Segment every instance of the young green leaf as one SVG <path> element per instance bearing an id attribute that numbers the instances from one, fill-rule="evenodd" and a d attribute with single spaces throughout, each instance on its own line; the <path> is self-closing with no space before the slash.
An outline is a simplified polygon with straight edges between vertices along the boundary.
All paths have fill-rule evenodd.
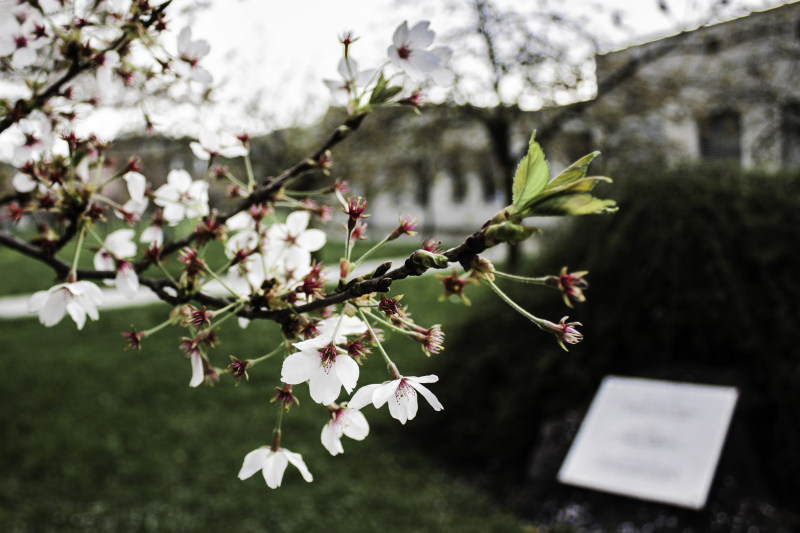
<path id="1" fill-rule="evenodd" d="M 601 152 L 596 151 L 584 156 L 572 164 L 555 177 L 548 185 L 548 189 L 552 189 L 571 184 L 572 183 L 585 177 L 589 165 Z"/>
<path id="2" fill-rule="evenodd" d="M 545 198 L 531 207 L 527 212 L 527 216 L 569 215 L 604 214 L 616 212 L 618 209 L 614 200 L 596 198 L 587 193 L 571 193 L 557 194 Z"/>
<path id="3" fill-rule="evenodd" d="M 515 213 L 523 210 L 525 205 L 544 190 L 549 179 L 549 168 L 542 149 L 535 140 L 535 130 L 530 139 L 528 152 L 521 160 L 515 173 L 512 190 L 512 204 Z"/>

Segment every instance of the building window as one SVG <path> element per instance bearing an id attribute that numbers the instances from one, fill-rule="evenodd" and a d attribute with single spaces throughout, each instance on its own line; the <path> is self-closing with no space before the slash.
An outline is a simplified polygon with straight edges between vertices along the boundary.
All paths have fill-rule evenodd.
<path id="1" fill-rule="evenodd" d="M 800 102 L 793 102 L 783 106 L 781 114 L 782 152 L 782 157 L 783 167 L 792 168 L 800 167 Z"/>
<path id="2" fill-rule="evenodd" d="M 715 54 L 719 52 L 720 46 L 720 42 L 719 38 L 715 37 L 710 37 L 705 43 L 705 52 L 708 54 Z"/>
<path id="3" fill-rule="evenodd" d="M 731 110 L 725 110 L 707 116 L 699 125 L 700 154 L 702 158 L 716 160 L 728 160 L 741 161 L 741 133 L 740 116 L 738 112 Z"/>

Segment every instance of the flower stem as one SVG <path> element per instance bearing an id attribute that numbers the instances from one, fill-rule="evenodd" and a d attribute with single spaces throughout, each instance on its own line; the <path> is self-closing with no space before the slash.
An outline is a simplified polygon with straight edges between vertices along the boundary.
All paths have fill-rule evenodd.
<path id="1" fill-rule="evenodd" d="M 245 164 L 245 168 L 248 181 L 247 190 L 249 193 L 255 191 L 255 179 L 253 170 L 251 162 L 249 156 L 249 152 L 243 156 Z"/>
<path id="2" fill-rule="evenodd" d="M 178 287 L 178 283 L 170 273 L 159 260 L 155 263 L 156 265 L 159 269 L 172 284 L 174 287 Z"/>
<path id="3" fill-rule="evenodd" d="M 374 320 L 382 325 L 391 329 L 399 333 L 406 335 L 410 335 L 410 332 L 399 327 L 386 320 L 379 315 L 371 313 L 372 312 L 368 311 L 368 316 Z"/>
<path id="4" fill-rule="evenodd" d="M 275 427 L 273 431 L 273 438 L 271 448 L 274 451 L 278 451 L 280 447 L 281 434 L 281 430 L 282 420 L 284 409 L 283 405 L 279 403 L 278 408 L 278 415 Z"/>
<path id="5" fill-rule="evenodd" d="M 230 314 L 228 311 L 235 308 L 235 311 L 238 311 L 244 303 L 242 300 L 237 300 L 220 309 L 214 312 L 214 316 L 215 318 L 220 315 L 225 315 L 213 324 L 216 328 L 217 327 L 232 316 L 235 316 L 235 312 Z"/>
<path id="6" fill-rule="evenodd" d="M 389 240 L 389 236 L 387 236 L 367 251 L 357 260 L 352 264 L 352 267 L 356 267 L 362 262 L 370 255 L 378 249 L 383 245 Z"/>
<path id="7" fill-rule="evenodd" d="M 94 196 L 96 199 L 102 201 L 115 208 L 119 210 L 123 210 L 124 209 L 122 205 L 117 202 L 98 193 L 95 193 Z"/>
<path id="8" fill-rule="evenodd" d="M 372 328 L 368 320 L 366 315 L 363 310 L 359 308 L 358 310 L 361 317 L 368 329 L 372 338 L 379 350 L 384 360 L 389 368 L 396 368 L 394 364 L 386 352 Z"/>
<path id="9" fill-rule="evenodd" d="M 492 272 L 496 277 L 527 283 L 541 285 L 547 285 L 546 277 L 527 277 L 504 273 L 496 270 Z"/>
<path id="10" fill-rule="evenodd" d="M 495 293 L 505 302 L 516 311 L 529 320 L 542 330 L 548 331 L 544 325 L 544 321 L 528 312 L 511 299 L 504 293 L 490 280 L 484 278 L 484 280 Z"/>
<path id="11" fill-rule="evenodd" d="M 247 190 L 249 192 L 253 190 L 249 187 L 251 186 L 246 185 L 238 179 L 237 179 L 232 173 L 228 172 L 224 175 L 230 182 L 239 187 L 243 190 Z"/>
<path id="12" fill-rule="evenodd" d="M 239 294 L 237 293 L 231 288 L 212 270 L 206 265 L 206 272 L 224 288 L 234 296 L 238 298 Z M 238 302 L 233 303 L 239 303 Z"/>
<path id="13" fill-rule="evenodd" d="M 76 274 L 78 265 L 78 261 L 83 243 L 84 237 L 87 230 L 87 226 L 83 223 L 79 232 L 72 260 L 68 277 L 68 282 L 72 283 L 77 280 Z"/>
<path id="14" fill-rule="evenodd" d="M 250 360 L 249 366 L 253 366 L 256 364 L 266 360 L 270 358 L 284 350 L 284 346 L 281 344 L 274 350 L 256 359 Z"/>
<path id="15" fill-rule="evenodd" d="M 142 332 L 145 336 L 149 336 L 154 334 L 164 328 L 172 324 L 171 319 L 168 319 L 163 322 L 149 329 Z"/>

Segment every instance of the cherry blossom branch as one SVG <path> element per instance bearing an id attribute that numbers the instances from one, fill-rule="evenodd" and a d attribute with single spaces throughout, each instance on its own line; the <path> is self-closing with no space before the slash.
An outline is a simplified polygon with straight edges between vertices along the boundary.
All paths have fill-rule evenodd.
<path id="1" fill-rule="evenodd" d="M 263 318 L 283 322 L 293 315 L 316 311 L 334 304 L 341 303 L 368 294 L 378 292 L 388 292 L 393 282 L 413 276 L 419 276 L 431 268 L 444 269 L 452 263 L 460 263 L 468 271 L 471 259 L 495 244 L 487 242 L 486 232 L 487 224 L 465 240 L 460 244 L 438 255 L 446 260 L 437 265 L 426 260 L 426 256 L 419 250 L 411 254 L 400 267 L 390 270 L 391 262 L 382 263 L 367 279 L 357 278 L 340 287 L 332 293 L 303 305 L 289 309 L 267 310 L 256 308 L 245 309 L 239 312 L 239 316 L 250 318 Z"/>
<path id="2" fill-rule="evenodd" d="M 84 61 L 77 59 L 73 60 L 65 73 L 42 92 L 35 95 L 27 100 L 20 99 L 16 103 L 13 110 L 0 120 L 0 134 L 33 111 L 42 107 L 53 97 L 58 95 L 64 85 L 86 70 L 96 64 L 95 58 L 91 58 Z M 136 24 L 130 28 L 123 27 L 123 35 L 102 51 L 103 54 L 113 50 L 119 50 L 137 38 Z M 153 9 L 149 18 L 141 24 L 141 29 L 147 29 L 161 19 L 165 10 L 172 0 L 166 0 L 164 3 Z"/>
<path id="3" fill-rule="evenodd" d="M 230 211 L 223 214 L 215 215 L 214 219 L 221 224 L 238 213 L 246 210 L 252 206 L 260 203 L 269 201 L 289 180 L 307 171 L 318 167 L 328 151 L 344 140 L 353 132 L 358 129 L 366 116 L 366 114 L 359 114 L 346 120 L 333 132 L 322 146 L 311 156 L 302 160 L 281 172 L 278 176 L 267 178 L 254 192 L 249 195 Z M 180 239 L 165 242 L 160 251 L 160 256 L 167 256 L 191 244 L 197 237 L 196 233 L 192 233 Z M 151 262 L 147 257 L 134 264 L 137 272 L 143 271 Z"/>

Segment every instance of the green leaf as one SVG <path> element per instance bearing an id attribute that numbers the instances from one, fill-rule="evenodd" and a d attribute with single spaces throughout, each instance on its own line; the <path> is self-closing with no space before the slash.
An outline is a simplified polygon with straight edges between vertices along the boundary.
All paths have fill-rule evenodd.
<path id="1" fill-rule="evenodd" d="M 390 99 L 398 94 L 403 88 L 399 86 L 389 86 L 389 81 L 384 77 L 383 73 L 381 73 L 371 94 L 369 100 L 369 104 L 378 105 L 386 103 Z"/>
<path id="2" fill-rule="evenodd" d="M 596 151 L 584 156 L 572 164 L 558 175 L 548 184 L 547 188 L 550 189 L 558 188 L 572 183 L 585 177 L 589 165 L 601 152 Z"/>
<path id="3" fill-rule="evenodd" d="M 373 104 L 377 102 L 380 94 L 384 89 L 387 86 L 388 82 L 385 78 L 382 71 L 381 72 L 373 90 L 370 96 L 369 103 Z"/>
<path id="4" fill-rule="evenodd" d="M 551 182 L 540 196 L 542 198 L 555 194 L 566 192 L 574 193 L 583 192 L 591 192 L 597 184 L 601 182 L 611 183 L 613 181 L 610 178 L 601 176 L 591 176 L 578 179 L 562 186 L 554 187 L 552 186 L 553 182 Z"/>
<path id="5" fill-rule="evenodd" d="M 601 214 L 612 213 L 618 210 L 615 200 L 603 199 L 597 198 L 588 193 L 582 192 L 576 193 L 568 192 L 551 195 L 545 198 L 530 207 L 526 214 L 527 216 L 542 215 L 574 215 Z"/>
<path id="6" fill-rule="evenodd" d="M 616 203 L 612 200 L 604 200 L 593 197 L 590 193 L 599 182 L 611 182 L 610 178 L 599 176 L 586 176 L 589 165 L 600 153 L 596 151 L 581 158 L 556 176 L 553 180 L 545 184 L 536 194 L 526 197 L 526 201 L 516 201 L 513 205 L 513 212 L 508 215 L 510 219 L 517 222 L 526 217 L 537 215 L 575 215 L 608 213 L 616 211 Z"/>
<path id="7" fill-rule="evenodd" d="M 515 212 L 523 211 L 525 205 L 544 190 L 549 179 L 549 168 L 543 151 L 540 146 L 535 140 L 535 130 L 530 137 L 528 152 L 521 160 L 515 173 L 512 190 L 512 203 Z"/>

